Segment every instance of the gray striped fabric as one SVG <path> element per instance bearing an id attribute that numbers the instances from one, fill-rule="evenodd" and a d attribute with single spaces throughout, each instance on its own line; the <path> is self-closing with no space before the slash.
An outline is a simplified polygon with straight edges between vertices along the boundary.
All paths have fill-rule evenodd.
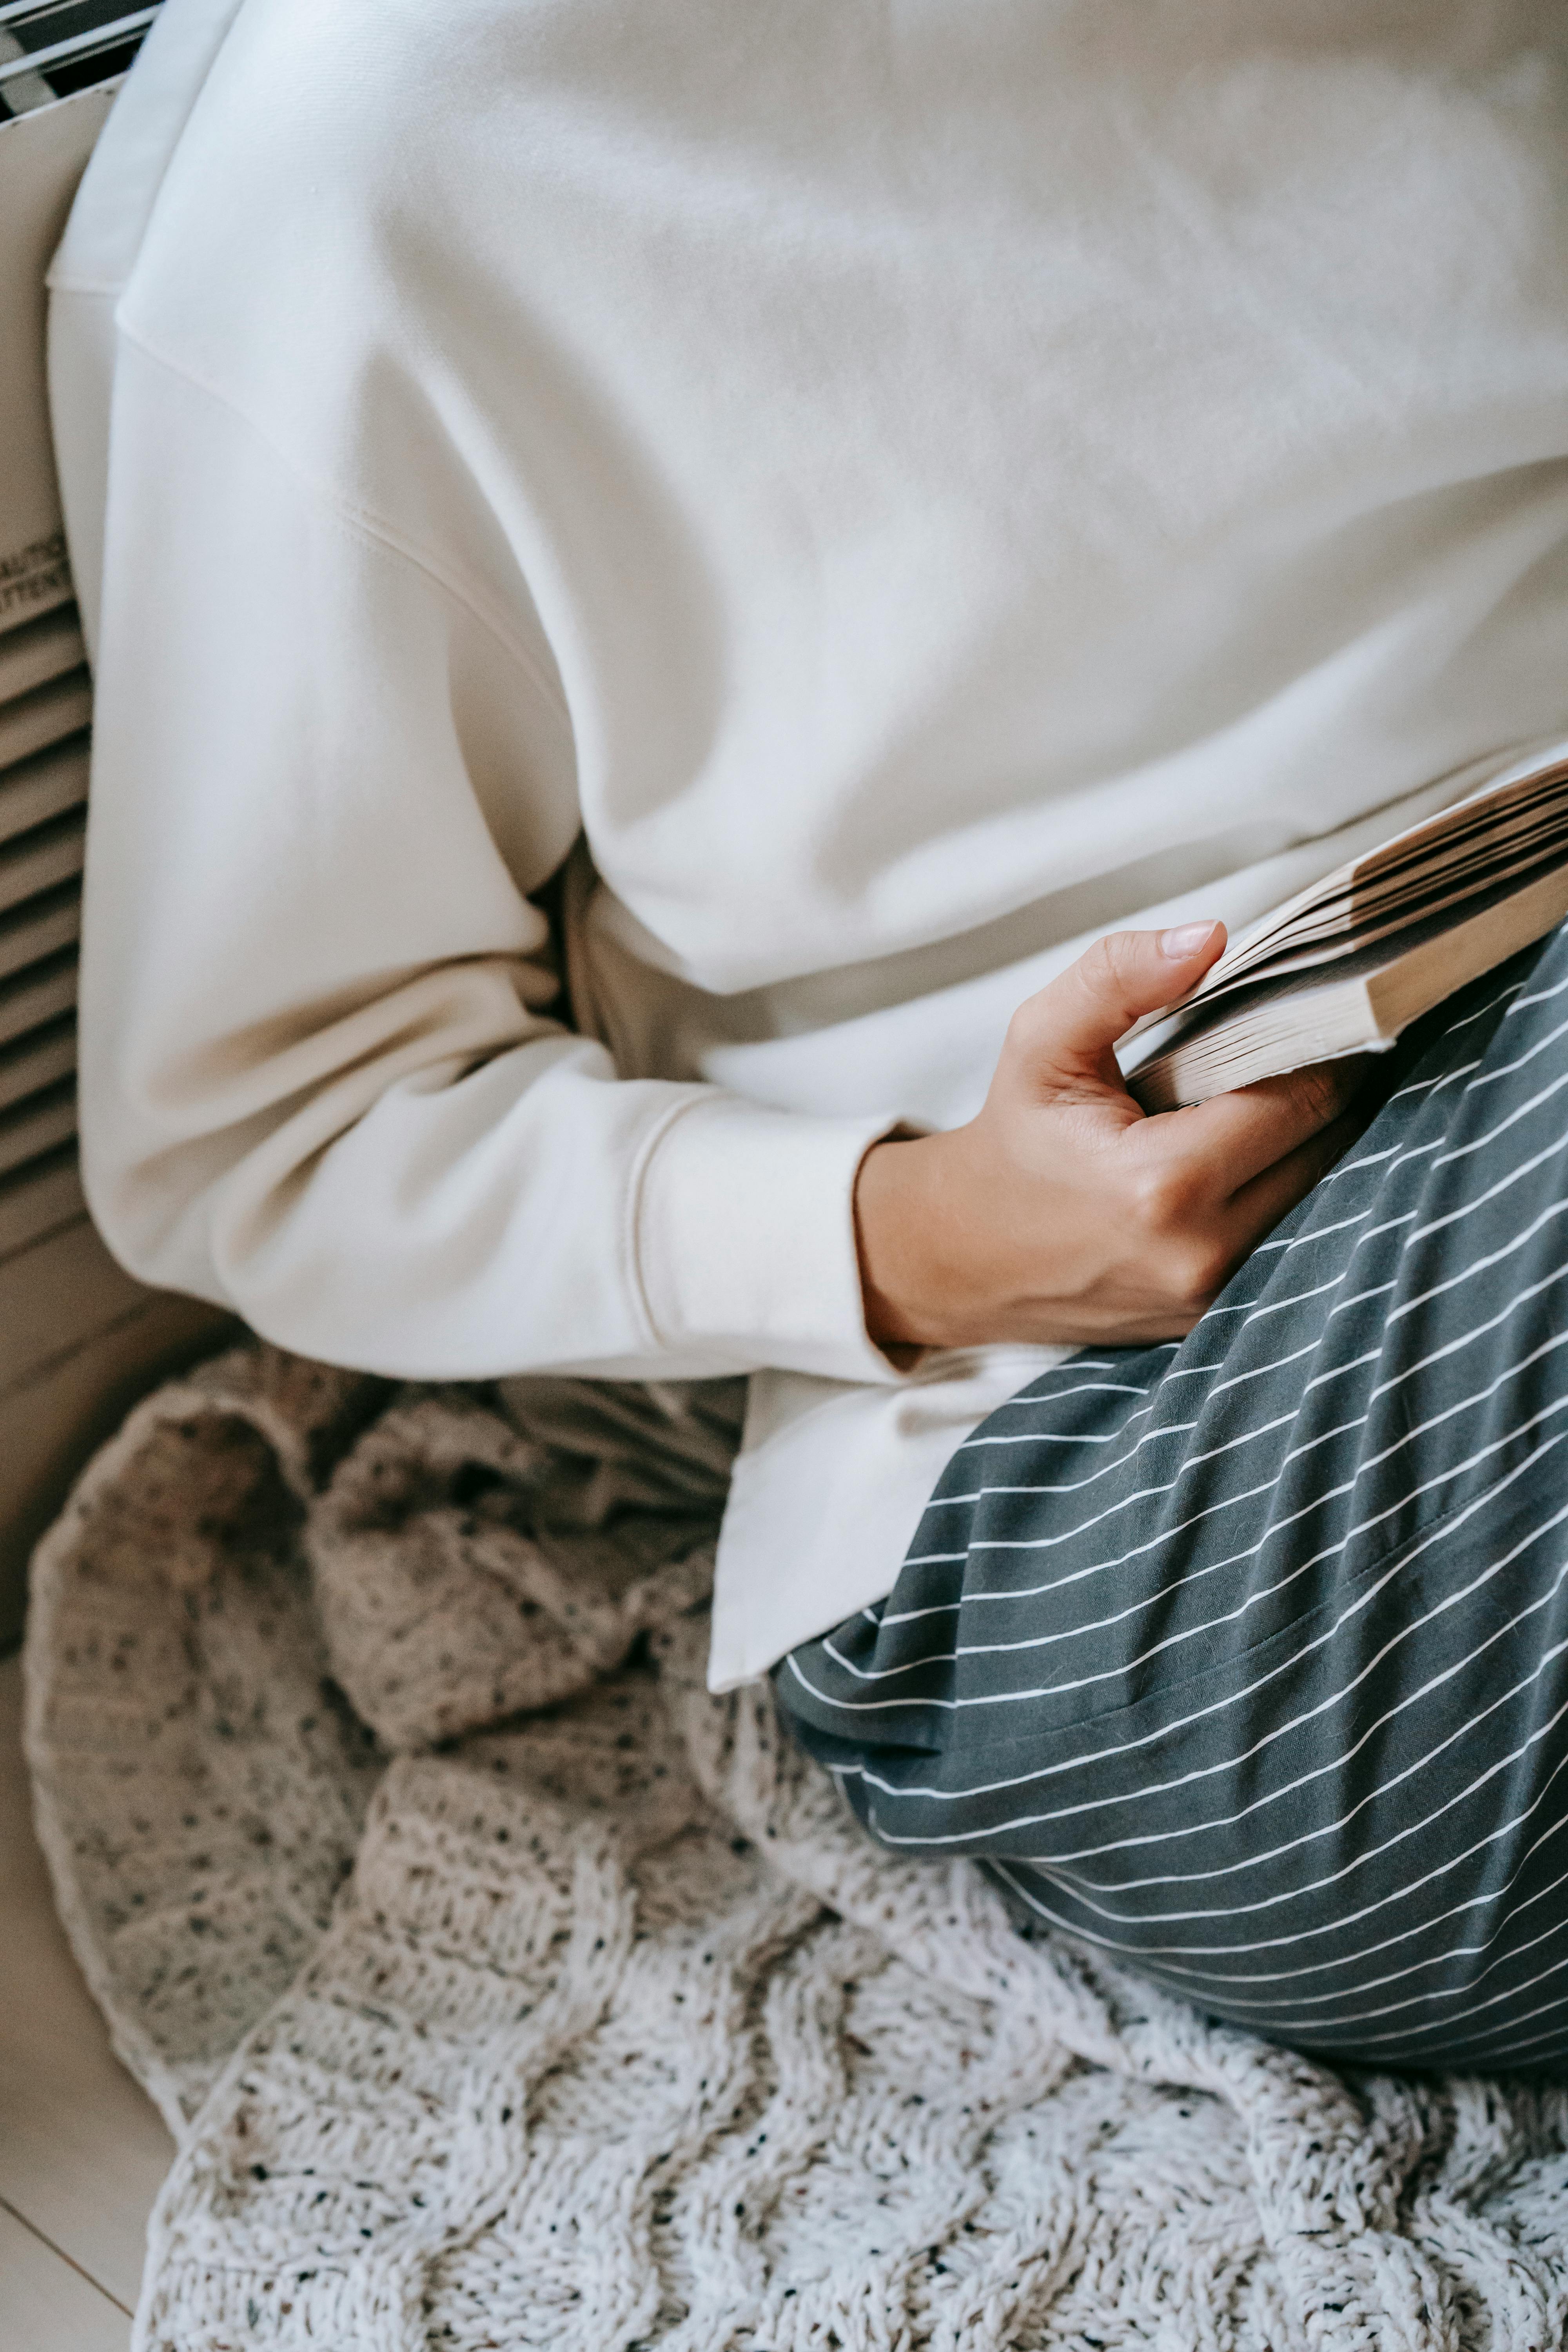
<path id="1" fill-rule="evenodd" d="M 1223 2017 L 1302 2048 L 1384 2063 L 1560 2069 L 1568 2037 L 1568 930 L 1452 999 L 1402 1045 L 1390 1095 L 1358 1146 L 1254 1255 L 1186 1341 L 1163 1348 L 1086 1352 L 1026 1388 L 956 1453 L 928 1507 L 893 1594 L 777 1669 L 780 1704 L 877 1838 L 910 1854 L 984 1856 L 1029 1920 L 1070 1929 Z"/>

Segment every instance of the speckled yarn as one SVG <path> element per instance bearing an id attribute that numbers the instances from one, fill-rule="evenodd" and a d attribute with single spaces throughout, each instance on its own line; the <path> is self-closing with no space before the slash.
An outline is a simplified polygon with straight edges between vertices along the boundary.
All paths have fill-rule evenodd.
<path id="1" fill-rule="evenodd" d="M 496 1391 L 394 1390 L 258 1349 L 238 1352 L 146 1402 L 90 1468 L 37 1557 L 28 1654 L 28 1737 L 41 1829 L 70 1937 L 126 2060 L 168 2116 L 181 2147 L 154 2216 L 134 2344 L 143 2352 L 330 2346 L 331 2352 L 1035 2352 L 1033 2347 L 1548 2352 L 1568 2341 L 1568 2095 L 1552 2087 L 1338 2074 L 1206 2021 L 1062 1940 L 1022 1941 L 973 1868 L 900 1863 L 865 1840 L 826 1779 L 782 1738 L 765 1685 L 718 1701 L 703 1690 L 703 1591 L 739 1400 L 733 1390 L 518 1382 Z"/>

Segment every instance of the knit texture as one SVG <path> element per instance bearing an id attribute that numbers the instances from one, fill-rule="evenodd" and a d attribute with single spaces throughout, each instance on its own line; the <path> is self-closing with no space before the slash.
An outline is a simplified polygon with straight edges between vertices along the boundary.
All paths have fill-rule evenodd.
<path id="1" fill-rule="evenodd" d="M 168 2116 L 180 2150 L 153 2216 L 134 2342 L 140 2352 L 331 2346 L 334 2351 L 1034 2352 L 1034 2347 L 1547 2352 L 1568 2336 L 1568 2094 L 1552 2085 L 1338 2074 L 1207 2021 L 1059 1937 L 1024 1941 L 974 1865 L 900 1862 L 867 1840 L 827 1777 L 782 1737 L 766 1685 L 715 1700 L 703 1688 L 704 1593 L 740 1402 L 736 1388 L 517 1382 L 501 1391 L 402 1391 L 258 1349 L 237 1352 L 145 1402 L 90 1468 L 36 1559 L 26 1720 L 39 1824 L 68 1933 L 124 2058 Z"/>

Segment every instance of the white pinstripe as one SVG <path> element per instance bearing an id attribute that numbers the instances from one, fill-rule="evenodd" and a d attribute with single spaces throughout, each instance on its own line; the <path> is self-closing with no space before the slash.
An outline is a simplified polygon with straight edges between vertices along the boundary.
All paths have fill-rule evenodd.
<path id="1" fill-rule="evenodd" d="M 1568 1034 L 1568 1021 L 1564 1021 L 1544 1036 L 1537 1040 L 1511 1062 L 1501 1063 L 1481 1072 L 1467 1093 L 1497 1083 L 1500 1079 L 1514 1075 Z"/>
<path id="2" fill-rule="evenodd" d="M 1528 992 L 1517 977 L 1448 1025 L 1447 1037 L 1494 1020 L 1479 1056 L 1411 1080 L 1387 1100 L 1420 1124 L 1376 1151 L 1353 1153 L 1320 1185 L 1319 1223 L 1268 1239 L 1197 1333 L 1118 1381 L 1122 1357 L 1075 1359 L 966 1442 L 972 1492 L 932 1498 L 975 1513 L 1038 1496 L 1046 1526 L 1036 1535 L 984 1535 L 971 1517 L 963 1549 L 911 1554 L 898 1611 L 879 1604 L 860 1615 L 870 1662 L 927 1616 L 967 1636 L 969 1604 L 1019 1603 L 1039 1631 L 1007 1639 L 952 1640 L 892 1664 L 860 1663 L 832 1636 L 817 1648 L 849 1690 L 830 1696 L 798 1652 L 783 1673 L 855 1747 L 861 1726 L 913 1708 L 834 1773 L 885 1845 L 933 1853 L 1063 1839 L 1029 1864 L 990 1864 L 1035 1915 L 1286 2035 L 1312 2044 L 1417 2053 L 1563 2047 L 1567 1866 L 1535 1883 L 1568 1829 L 1568 1566 L 1560 1538 L 1568 1506 L 1545 1509 L 1568 1430 L 1568 1394 L 1553 1397 L 1546 1369 L 1565 1362 L 1564 1263 L 1540 1268 L 1568 1207 L 1568 1131 L 1531 1145 L 1568 1085 L 1568 1018 L 1534 1024 L 1505 1062 L 1496 1024 L 1568 993 L 1567 978 Z M 907 1723 L 956 1723 L 978 1706 L 1002 1710 L 991 1772 L 960 1743 L 943 1755 L 942 1787 L 876 1749 Z M 1039 1730 L 1018 1708 L 1117 1693 L 1194 1655 L 1215 1660 L 1194 1685 L 1154 1689 L 1131 1722 L 1165 1719 L 1131 1737 L 1121 1705 Z M 1005 1478 L 1016 1445 L 1093 1445 L 1053 1482 Z M 1030 1581 L 918 1604 L 917 1594 L 980 1577 L 992 1552 Z M 1290 1256 L 1327 1243 L 1336 1278 L 1274 1294 Z M 1102 1558 L 1081 1558 L 1132 1507 L 1170 1523 Z M 1269 1522 L 1229 1557 L 1205 1559 L 1223 1510 Z M 1303 1409 L 1331 1384 L 1362 1375 L 1331 1427 L 1303 1431 Z M 1086 1400 L 1082 1433 L 1039 1427 L 1076 1396 Z M 936 1676 L 953 1696 L 882 1696 L 890 1685 Z M 1288 1721 L 1268 1720 L 1285 1675 L 1304 1677 Z M 1247 1631 L 1266 1612 L 1283 1620 L 1276 1637 L 1247 1651 Z M 1224 1809 L 1198 1822 L 1185 1798 L 1208 1788 Z M 1196 1381 L 1197 1410 L 1175 1418 L 1176 1383 Z M 1467 1264 L 1454 1265 L 1454 1239 L 1466 1227 L 1479 1235 Z M 1107 1575 L 1137 1580 L 1137 1597 L 1090 1586 Z M 1284 1598 L 1310 1571 L 1313 1613 Z M 1284 1312 L 1298 1318 L 1283 1350 L 1267 1340 Z M 1068 1600 L 1100 1610 L 1076 1624 L 1059 1622 Z M 1170 1622 L 1203 1603 L 1226 1603 L 1203 1622 Z M 1050 1522 L 1076 1496 L 1084 1516 L 1059 1531 Z M 1520 1158 L 1500 1174 L 1491 1164 L 1510 1136 Z M 1292 1410 L 1270 1415 L 1272 1377 Z M 1174 1543 L 1187 1564 L 1162 1581 Z M 1215 1494 L 1246 1467 L 1243 1492 Z M 1243 1849 L 1271 1821 L 1273 1842 Z M 1100 1665 L 1108 1641 L 1130 1654 Z M 1026 1670 L 1051 1658 L 1058 1680 Z"/>
<path id="3" fill-rule="evenodd" d="M 1031 1888 L 1018 1881 L 1005 1864 L 994 1863 L 988 1866 L 1013 1886 L 1018 1897 L 1039 1916 L 1066 1932 L 1097 1947 L 1145 1964 L 1148 1957 L 1138 1948 L 1098 1934 L 1061 1916 L 1037 1897 Z M 1326 2019 L 1308 2021 L 1297 2036 L 1310 2045 L 1333 2033 L 1337 2021 Z M 1509 2033 L 1512 2029 L 1500 2026 L 1485 2036 L 1460 2036 L 1457 2042 L 1445 2038 L 1444 2058 L 1451 2062 L 1454 2052 L 1479 2039 L 1495 2041 L 1500 2033 Z M 1368 2038 L 1365 2047 L 1381 2042 L 1408 2040 L 1429 2030 L 1422 2025 Z M 1239 2006 L 1224 1988 L 1225 1980 L 1205 1979 L 1194 1971 L 1178 1971 L 1162 1966 L 1161 1974 L 1187 1973 L 1193 1976 L 1194 1985 L 1216 1983 L 1222 1990 L 1226 2008 Z M 1510 2054 L 1534 2044 L 1510 2042 Z M 1563 2001 L 1542 2005 L 1542 2009 L 1568 2006 L 1568 1995 Z M 1506 1997 L 1511 1999 L 1528 1988 L 1515 1988 Z M 1536 2041 L 1553 2039 L 1552 2034 L 1542 2034 Z M 1543 1974 L 1556 1973 L 1556 1967 Z M 1356 2046 L 1363 2046 L 1359 2036 Z"/>
<path id="4" fill-rule="evenodd" d="M 876 1622 L 884 1626 L 914 1621 L 928 1614 L 952 1614 L 954 1606 L 981 1601 L 1016 1601 L 1058 1592 L 1090 1577 L 1127 1564 L 1132 1559 L 1156 1549 L 1168 1533 L 1181 1532 L 1213 1514 L 1208 1510 L 1195 1514 L 1177 1529 L 1164 1532 L 1112 1560 L 1092 1563 L 1068 1574 L 1034 1586 L 988 1591 L 965 1591 L 958 1603 L 945 1602 L 910 1611 L 888 1612 Z M 1329 1489 L 1300 1510 L 1270 1523 L 1256 1545 L 1194 1570 L 1161 1588 L 1161 1597 L 1219 1571 L 1256 1559 L 1273 1537 L 1298 1524 L 1323 1504 L 1350 1494 L 1366 1471 L 1380 1465 L 1422 1432 L 1418 1427 L 1384 1450 L 1384 1454 L 1365 1458 L 1351 1479 Z M 1363 1534 L 1414 1500 L 1471 1468 L 1542 1419 L 1568 1408 L 1568 1398 L 1552 1403 L 1525 1422 L 1519 1423 L 1459 1464 L 1444 1467 L 1435 1477 L 1407 1490 L 1384 1511 L 1349 1529 L 1338 1545 L 1328 1547 L 1311 1557 L 1296 1574 L 1339 1556 L 1358 1535 Z M 1005 1704 L 1011 1699 L 1048 1696 L 1048 1690 L 1000 1694 L 986 1698 L 963 1702 L 917 1698 L 877 1702 L 829 1701 L 850 1711 L 859 1711 L 868 1706 L 929 1705 L 949 1707 L 970 1704 Z M 1343 1423 L 1287 1454 L 1280 1471 L 1292 1460 L 1299 1460 L 1319 1444 L 1363 1424 L 1360 1421 Z M 907 1564 L 952 1563 L 970 1558 L 970 1552 L 947 1554 L 926 1554 Z M 1261 1486 L 1247 1490 L 1243 1496 L 1229 1500 L 1245 1500 L 1272 1490 L 1279 1483 L 1278 1475 Z M 1563 1341 L 1555 1339 L 1533 1352 L 1537 1356 L 1553 1351 Z M 1498 1385 L 1525 1366 L 1520 1365 L 1499 1376 Z M 972 1549 L 1005 1549 L 999 1542 L 989 1546 L 975 1540 Z M 1432 1425 L 1462 1407 L 1453 1407 L 1435 1417 Z M 859 1675 L 863 1670 L 848 1666 L 848 1661 L 837 1660 L 850 1671 Z M 937 1654 L 944 1659 L 954 1653 Z M 1534 1361 L 1534 1355 L 1525 1362 Z M 1215 1510 L 1226 1506 L 1216 1505 Z"/>
<path id="5" fill-rule="evenodd" d="M 919 1783 L 901 1787 L 881 1779 L 867 1766 L 846 1768 L 867 1784 L 894 1797 L 925 1797 L 938 1802 L 962 1801 L 1025 1786 L 1137 1751 L 1247 1700 L 1317 1650 L 1328 1646 L 1355 1616 L 1432 1544 L 1455 1532 L 1558 1447 L 1568 1433 L 1558 1433 L 1480 1496 L 1446 1517 L 1441 1529 L 1399 1557 L 1323 1634 L 1308 1643 L 1280 1665 L 1205 1706 L 1171 1719 L 1138 1738 L 1005 1778 L 950 1790 Z M 1471 1585 L 1400 1630 L 1349 1682 L 1313 1706 L 1265 1732 L 1254 1742 L 1217 1762 L 1140 1789 L 1133 1795 L 1140 1801 L 1211 1778 L 1257 1756 L 1306 1723 L 1320 1718 L 1340 1705 L 1395 1648 L 1500 1571 L 1487 1569 Z M 989 1838 L 1112 1804 L 1124 1807 L 1133 1799 L 1115 1792 L 1058 1810 L 1015 1817 L 984 1832 Z M 951 1707 L 982 1702 L 841 1702 L 816 1689 L 801 1670 L 797 1653 L 785 1662 L 803 1686 L 837 1711 L 852 1714 L 927 1703 Z M 973 1841 L 973 1833 L 960 1832 L 946 1835 L 933 1832 L 918 1839 L 884 1836 L 884 1843 L 932 1844 Z"/>
<path id="6" fill-rule="evenodd" d="M 1075 1875 L 1069 1890 L 1084 1907 L 1106 1921 L 1167 1927 L 1188 1922 L 1236 1919 L 1302 1901 L 1337 1885 L 1428 1828 L 1521 1759 L 1568 1718 L 1568 1699 L 1518 1748 L 1496 1759 L 1462 1790 L 1420 1822 L 1407 1823 L 1377 1844 L 1363 1849 L 1338 1869 L 1277 1894 L 1225 1906 L 1127 1913 L 1090 1899 L 1084 1888 L 1095 1883 Z M 1320 1937 L 1341 1936 L 1347 1927 L 1405 1900 L 1524 1824 L 1542 1800 L 1539 1795 L 1531 1805 L 1414 1879 L 1405 1880 L 1360 1908 L 1319 1920 L 1301 1929 L 1243 1942 L 1203 1946 L 1187 1940 L 1166 1946 L 1139 1946 L 1145 1952 L 1229 1957 L 1279 1950 Z M 1567 1636 L 1544 1653 L 1534 1673 L 1521 1687 L 1527 1687 L 1568 1652 Z M 1054 1853 L 1041 1862 L 1041 1867 L 1059 1876 L 1069 1856 Z M 1311 1842 L 1317 1832 L 1277 1849 L 1271 1860 Z M 1338 1959 L 1281 1973 L 1287 1975 L 1315 1974 L 1321 1965 L 1343 1966 Z M 1560 1570 L 1552 1598 L 1561 1588 L 1565 1571 Z M 1477 1653 L 1458 1663 L 1459 1670 L 1472 1662 Z M 1118 1892 L 1131 1892 L 1139 1882 L 1131 1882 Z M 1012 1856 L 1014 1860 L 1033 1861 L 1035 1856 Z"/>
<path id="7" fill-rule="evenodd" d="M 1414 1891 L 1459 1867 L 1479 1851 L 1512 1834 L 1543 1801 L 1553 1781 L 1568 1766 L 1568 1756 L 1563 1757 L 1530 1806 L 1419 1878 L 1407 1881 L 1358 1910 L 1318 1921 L 1306 1929 L 1247 1942 L 1205 1946 L 1190 1942 L 1152 1946 L 1143 1943 L 1118 1947 L 1161 1958 L 1171 1971 L 1231 1986 L 1239 1983 L 1279 1983 L 1291 1979 L 1341 1970 L 1359 1960 L 1429 1932 L 1434 1926 L 1495 1901 L 1497 1890 L 1448 1907 L 1447 1911 L 1426 1916 L 1411 1927 L 1352 1954 L 1339 1954 L 1330 1960 L 1309 1963 L 1296 1969 L 1221 1974 L 1210 1969 L 1178 1968 L 1165 1956 L 1174 1954 L 1226 1957 L 1275 1950 L 1323 1936 L 1339 1937 L 1353 1923 L 1409 1897 Z M 1123 1913 L 1092 1900 L 1085 1888 L 1101 1892 L 1132 1893 L 1142 1885 L 1173 1883 L 1164 1879 L 1124 1881 L 1113 1889 L 1079 1876 L 1063 1882 L 1065 1868 L 1079 1857 L 1070 1853 L 1056 1853 L 1047 1859 L 1027 1858 L 1047 1877 L 1064 1883 L 1067 1891 L 1099 1918 L 1123 1923 L 1144 1916 L 1151 1927 L 1188 1919 L 1232 1919 L 1310 1897 L 1365 1867 L 1390 1850 L 1421 1833 L 1479 1790 L 1550 1735 L 1568 1713 L 1568 1701 L 1516 1749 L 1494 1760 L 1490 1766 L 1454 1797 L 1418 1822 L 1409 1823 L 1382 1843 L 1363 1850 L 1342 1869 L 1275 1895 L 1251 1902 L 1186 1912 Z M 1214 1878 L 1277 1860 L 1321 1836 L 1334 1833 L 1391 1789 L 1427 1769 L 1434 1757 L 1476 1729 L 1502 1706 L 1511 1705 L 1521 1693 L 1534 1686 L 1552 1664 L 1568 1650 L 1567 1639 L 1549 1648 L 1537 1662 L 1535 1670 L 1428 1753 L 1368 1795 L 1337 1822 L 1328 1823 L 1265 1853 L 1213 1872 L 1193 1874 L 1173 1883 L 1184 1884 Z M 1555 1598 L 1568 1580 L 1568 1565 L 1560 1568 L 1549 1591 L 1440 1675 L 1435 1677 L 1364 1734 L 1359 1747 L 1387 1721 L 1463 1670 L 1493 1643 Z M 1300 1777 L 1259 1802 L 1273 1801 L 1328 1770 L 1337 1769 L 1337 1764 Z M 1526 1852 L 1512 1875 L 1516 1877 L 1531 1853 L 1565 1824 L 1560 1815 Z M 1165 1842 L 1158 1835 L 1088 1850 L 1091 1853 L 1119 1851 L 1136 1844 Z M 1298 1997 L 1295 2006 L 1310 2006 L 1325 2000 L 1343 1998 L 1343 1988 L 1326 1994 Z M 1377 1982 L 1391 1982 L 1438 1962 L 1424 1959 Z M 1516 1549 L 1507 1565 L 1548 1528 L 1535 1531 Z M 1226 1823 L 1201 1825 L 1205 1830 L 1230 1825 L 1256 1808 L 1247 1808 Z M 1264 2007 L 1271 2004 L 1237 2002 L 1231 1995 L 1232 2006 Z M 1167 1834 L 1182 1836 L 1196 1833 L 1190 1828 Z M 1552 1525 L 1568 1517 L 1567 1507 Z M 1486 1944 L 1468 1949 L 1487 1949 Z"/>
<path id="8" fill-rule="evenodd" d="M 1318 1780 L 1335 1775 L 1403 1715 L 1433 1696 L 1559 1596 L 1568 1573 L 1564 1566 L 1543 1594 L 1494 1629 L 1486 1639 L 1377 1717 L 1356 1739 L 1321 1765 L 1298 1774 L 1227 1815 L 1052 1853 L 1052 1862 L 1066 1865 L 1152 1845 L 1163 1846 L 1233 1829 Z M 1200 1884 L 1262 1866 L 1347 1827 L 1358 1815 L 1420 1772 L 1533 1686 L 1542 1670 L 1538 1666 L 1404 1769 L 1370 1790 L 1345 1812 L 1278 1845 L 1203 1871 L 1164 1873 L 1115 1883 L 1083 1880 L 1096 1891 L 1129 1893 L 1147 1886 Z M 1562 1514 L 1526 1535 L 1500 1566 L 1507 1566 L 1561 1522 Z M 1065 1818 L 1078 1808 L 1068 1808 L 1052 1818 Z M 1549 1654 L 1554 1659 L 1563 1645 Z"/>
<path id="9" fill-rule="evenodd" d="M 862 1668 L 843 1655 L 827 1638 L 822 1645 L 839 1665 L 858 1682 L 877 1681 L 962 1657 L 1035 1650 L 1105 1633 L 1165 1601 L 1170 1592 L 1198 1582 L 1233 1561 L 1205 1565 L 1105 1617 L 1012 1641 L 957 1643 L 952 1647 L 882 1668 Z M 1075 1692 L 1098 1681 L 1118 1681 L 1183 1642 L 1201 1638 L 1243 1619 L 1249 1609 L 1272 1600 L 1305 1570 L 1305 1564 L 1271 1585 L 1250 1591 L 1238 1608 L 1187 1628 L 1098 1675 L 1048 1686 L 1053 1693 Z M 1367 1456 L 1357 1471 L 1357 1478 L 1445 1423 L 1485 1402 L 1541 1359 L 1568 1345 L 1568 1330 L 1546 1341 L 1518 1363 L 1509 1366 L 1486 1387 L 1428 1417 L 1378 1454 Z M 1318 1445 L 1364 1423 L 1363 1417 L 1324 1433 L 1286 1455 L 1282 1467 Z M 905 1621 L 901 1614 L 885 1614 L 878 1622 L 882 1626 Z M 1053 1492 L 1048 1488 L 998 1491 Z M 1060 1591 L 1062 1580 L 1050 1589 Z"/>
<path id="10" fill-rule="evenodd" d="M 1552 988 L 1522 994 L 1516 994 L 1514 1003 L 1508 1007 L 1502 1016 L 1504 1020 L 1513 1017 L 1519 1012 L 1535 1004 L 1552 1001 L 1568 992 L 1568 979 Z"/>
<path id="11" fill-rule="evenodd" d="M 1286 1468 L 1322 1444 L 1363 1424 L 1369 1415 L 1363 1415 L 1312 1437 L 1285 1454 L 1272 1476 L 1262 1483 L 1221 1499 L 1112 1559 L 1093 1563 L 1038 1585 L 994 1591 L 978 1590 L 965 1591 L 965 1601 L 1008 1601 L 1032 1598 L 1047 1591 L 1056 1592 L 1095 1575 L 1127 1565 L 1132 1560 L 1157 1549 L 1160 1545 L 1187 1532 L 1220 1511 L 1275 1489 Z M 1142 1488 L 1103 1512 L 1096 1514 L 1069 1529 L 1046 1537 L 1012 1538 L 972 1537 L 964 1552 L 910 1554 L 905 1565 L 911 1567 L 937 1563 L 950 1564 L 984 1551 L 1038 1551 L 1053 1549 L 1102 1524 L 1121 1508 L 1137 1500 L 1148 1500 L 1173 1491 L 1184 1471 L 1178 1471 L 1177 1477 L 1163 1486 Z M 1359 1479 L 1369 1471 L 1378 1467 L 1421 1430 L 1449 1415 L 1447 1410 L 1432 1423 L 1422 1424 L 1383 1452 L 1364 1458 L 1351 1479 L 1330 1488 L 1300 1511 L 1272 1522 L 1256 1546 L 1210 1565 L 1214 1567 L 1227 1567 L 1255 1557 L 1274 1534 L 1295 1525 L 1311 1510 L 1352 1492 Z M 1377 1390 L 1368 1404 L 1393 1391 L 1431 1363 L 1457 1352 L 1468 1341 L 1500 1328 L 1518 1305 L 1534 1297 L 1562 1277 L 1565 1269 L 1558 1268 L 1548 1277 L 1516 1295 L 1503 1309 L 1458 1340 L 1447 1343 Z M 1445 1467 L 1436 1477 L 1409 1490 L 1389 1507 L 1389 1513 L 1474 1465 L 1531 1423 L 1526 1422 L 1505 1433 L 1489 1446 L 1454 1465 Z M 1218 1454 L 1237 1449 L 1248 1441 L 1246 1434 L 1205 1454 L 1191 1457 L 1194 1465 Z M 1287 1415 L 1252 1433 L 1262 1434 L 1294 1417 Z M 1522 1362 L 1531 1362 L 1557 1343 L 1551 1341 Z M 1188 1578 L 1179 1578 L 1163 1589 L 1167 1591 L 1179 1591 Z M 1521 1363 L 1500 1376 L 1494 1388 L 1521 1367 Z M 1046 1493 L 1071 1490 L 1047 1487 L 1032 1490 Z M 883 1622 L 900 1622 L 900 1616 L 891 1613 Z M 1374 1520 L 1351 1531 L 1351 1536 L 1363 1531 L 1365 1526 L 1378 1523 Z M 1319 1561 L 1331 1554 L 1316 1555 Z M 984 1489 L 983 1494 L 1000 1490 Z"/>

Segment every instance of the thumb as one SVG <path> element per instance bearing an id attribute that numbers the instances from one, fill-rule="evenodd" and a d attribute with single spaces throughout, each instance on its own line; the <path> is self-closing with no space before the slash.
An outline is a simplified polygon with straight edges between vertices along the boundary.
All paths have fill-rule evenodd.
<path id="1" fill-rule="evenodd" d="M 1111 1048 L 1138 1018 L 1174 1003 L 1198 982 L 1224 949 L 1226 934 L 1223 923 L 1206 919 L 1160 931 L 1128 931 L 1105 935 L 1026 1005 L 1026 1045 L 1035 1077 L 1095 1078 L 1121 1091 L 1122 1081 Z"/>

